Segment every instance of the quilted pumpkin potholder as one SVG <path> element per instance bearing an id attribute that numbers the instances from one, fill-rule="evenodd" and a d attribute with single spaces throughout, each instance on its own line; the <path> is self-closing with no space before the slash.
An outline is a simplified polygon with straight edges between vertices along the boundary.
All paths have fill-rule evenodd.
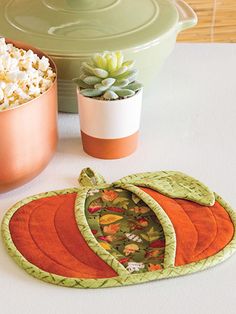
<path id="1" fill-rule="evenodd" d="M 165 278 L 188 274 L 205 269 L 221 262 L 230 256 L 236 250 L 236 237 L 235 233 L 236 219 L 235 212 L 222 199 L 203 184 L 191 177 L 182 173 L 174 171 L 166 171 L 142 173 L 128 176 L 112 184 L 107 184 L 102 176 L 87 168 L 82 171 L 79 180 L 81 187 L 43 193 L 35 196 L 29 197 L 13 206 L 5 215 L 2 225 L 2 234 L 4 242 L 9 253 L 21 267 L 33 276 L 47 282 L 59 285 L 80 288 L 93 288 L 117 286 L 135 284 Z"/>

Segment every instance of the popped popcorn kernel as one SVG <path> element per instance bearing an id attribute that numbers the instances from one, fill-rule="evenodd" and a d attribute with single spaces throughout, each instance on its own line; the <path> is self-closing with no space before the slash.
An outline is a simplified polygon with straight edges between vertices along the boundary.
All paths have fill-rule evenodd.
<path id="1" fill-rule="evenodd" d="M 13 107 L 19 106 L 39 96 L 48 90 L 51 86 L 55 79 L 56 75 L 50 65 L 49 59 L 44 56 L 41 58 L 31 50 L 26 51 L 22 49 L 18 48 L 11 44 L 7 44 L 4 38 L 0 38 L 0 111 Z"/>
<path id="2" fill-rule="evenodd" d="M 0 103 L 4 98 L 4 93 L 2 89 L 0 87 Z"/>

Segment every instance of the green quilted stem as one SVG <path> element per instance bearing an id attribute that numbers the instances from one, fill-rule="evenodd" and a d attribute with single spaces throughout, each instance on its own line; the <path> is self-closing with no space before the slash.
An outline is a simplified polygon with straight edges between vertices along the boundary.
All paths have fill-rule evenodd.
<path id="1" fill-rule="evenodd" d="M 85 187 L 89 187 L 102 186 L 107 184 L 103 176 L 98 173 L 97 173 L 90 168 L 84 168 L 81 172 L 78 180 L 81 186 Z"/>

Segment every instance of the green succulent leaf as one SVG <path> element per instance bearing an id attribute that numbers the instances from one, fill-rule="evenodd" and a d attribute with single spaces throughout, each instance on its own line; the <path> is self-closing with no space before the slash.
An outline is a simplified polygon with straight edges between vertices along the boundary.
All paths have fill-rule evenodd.
<path id="1" fill-rule="evenodd" d="M 115 54 L 110 54 L 112 55 L 108 55 L 107 57 L 108 71 L 111 72 L 115 71 L 117 68 L 117 58 Z"/>
<path id="2" fill-rule="evenodd" d="M 79 77 L 79 79 L 83 80 L 82 81 L 89 75 L 86 74 L 82 71 Z"/>
<path id="3" fill-rule="evenodd" d="M 129 70 L 133 68 L 135 64 L 136 63 L 132 60 L 127 60 L 129 61 L 125 61 L 122 65 L 127 67 Z"/>
<path id="4" fill-rule="evenodd" d="M 93 61 L 96 67 L 104 69 L 108 68 L 107 67 L 107 61 L 105 57 L 99 54 L 95 54 L 93 57 Z"/>
<path id="5" fill-rule="evenodd" d="M 98 77 L 100 78 L 104 78 L 103 79 L 108 77 L 109 74 L 106 70 L 98 68 L 94 68 L 96 69 L 93 69 L 93 74 L 94 74 Z"/>
<path id="6" fill-rule="evenodd" d="M 123 97 L 130 97 L 136 94 L 135 93 L 135 92 L 131 90 L 127 89 L 119 89 L 121 90 L 117 90 L 116 93 L 118 96 Z"/>
<path id="7" fill-rule="evenodd" d="M 136 92 L 142 88 L 142 84 L 137 82 L 133 82 L 135 83 L 130 83 L 127 87 L 127 88 Z"/>
<path id="8" fill-rule="evenodd" d="M 102 95 L 103 93 L 104 92 L 97 89 L 93 89 L 89 88 L 91 89 L 84 89 L 79 92 L 84 96 L 89 97 L 97 97 Z"/>
<path id="9" fill-rule="evenodd" d="M 85 73 L 86 74 L 93 75 L 94 73 L 94 69 L 95 69 L 91 64 L 90 66 L 87 62 L 83 62 L 82 65 L 82 69 Z"/>
<path id="10" fill-rule="evenodd" d="M 117 77 L 117 79 L 121 80 L 126 79 L 130 81 L 128 82 L 132 82 L 135 81 L 136 77 L 138 73 L 137 69 L 132 69 Z"/>
<path id="11" fill-rule="evenodd" d="M 121 87 L 123 88 L 124 87 L 128 86 L 129 82 L 129 80 L 125 79 L 121 80 L 116 80 L 116 83 L 115 81 L 114 86 Z"/>
<path id="12" fill-rule="evenodd" d="M 119 97 L 114 91 L 108 90 L 104 93 L 103 97 L 104 99 L 109 100 L 114 100 L 119 98 Z"/>
<path id="13" fill-rule="evenodd" d="M 115 99 L 129 97 L 133 96 L 142 86 L 136 82 L 136 78 L 138 71 L 132 67 L 135 65 L 133 60 L 124 61 L 124 57 L 121 51 L 112 52 L 108 51 L 104 51 L 103 53 L 98 53 L 94 54 L 90 60 L 86 62 L 83 62 L 80 69 L 81 71 L 79 78 L 73 81 L 83 90 L 82 94 L 89 97 L 94 97 L 101 96 L 105 99 Z"/>
<path id="14" fill-rule="evenodd" d="M 107 90 L 108 88 L 109 90 L 109 86 L 105 86 L 102 84 L 96 84 L 94 87 L 94 88 L 103 92 Z"/>
<path id="15" fill-rule="evenodd" d="M 72 81 L 81 88 L 89 88 L 89 84 L 88 86 L 85 82 L 78 78 L 74 79 Z"/>
<path id="16" fill-rule="evenodd" d="M 116 53 L 117 61 L 117 68 L 120 68 L 121 67 L 123 63 L 124 57 L 121 51 L 117 51 Z"/>
<path id="17" fill-rule="evenodd" d="M 89 85 L 94 85 L 99 83 L 103 80 L 102 79 L 96 76 L 88 76 L 82 80 L 84 81 L 84 82 Z"/>
<path id="18" fill-rule="evenodd" d="M 102 84 L 107 87 L 109 87 L 113 85 L 116 81 L 116 79 L 112 78 L 108 78 L 103 80 L 102 79 Z"/>
<path id="19" fill-rule="evenodd" d="M 117 70 L 113 72 L 112 72 L 109 74 L 113 77 L 116 77 L 125 73 L 126 71 L 127 73 L 128 67 L 124 66 L 121 67 Z"/>

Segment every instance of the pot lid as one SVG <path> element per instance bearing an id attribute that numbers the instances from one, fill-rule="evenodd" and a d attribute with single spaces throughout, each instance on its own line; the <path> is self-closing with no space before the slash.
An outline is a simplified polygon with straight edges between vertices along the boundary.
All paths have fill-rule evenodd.
<path id="1" fill-rule="evenodd" d="M 144 48 L 156 42 L 163 35 L 175 27 L 179 19 L 179 15 L 175 5 L 171 0 L 40 0 L 36 1 L 28 0 L 1 0 L 0 9 L 0 28 L 2 36 L 24 41 L 40 48 L 55 56 L 71 55 L 72 56 L 85 55 L 106 50 L 122 50 L 131 48 L 140 49 Z"/>

